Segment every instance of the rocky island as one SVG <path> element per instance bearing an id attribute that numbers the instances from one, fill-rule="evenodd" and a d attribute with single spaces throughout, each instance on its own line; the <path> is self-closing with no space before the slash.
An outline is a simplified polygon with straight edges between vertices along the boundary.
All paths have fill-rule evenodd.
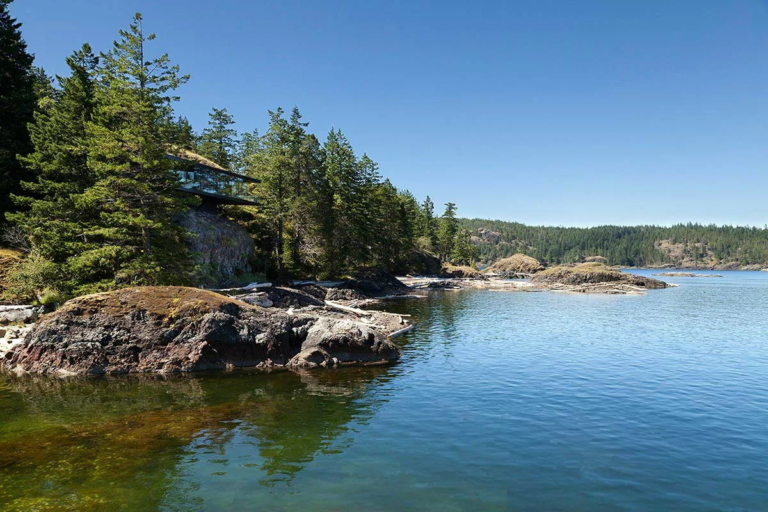
<path id="1" fill-rule="evenodd" d="M 353 308 L 338 306 L 339 312 L 316 307 L 297 310 L 259 307 L 209 291 L 180 287 L 138 287 L 80 297 L 69 301 L 57 311 L 46 316 L 35 325 L 22 343 L 6 354 L 3 367 L 13 372 L 64 375 L 188 371 L 242 368 L 292 368 L 386 363 L 400 358 L 400 350 L 387 336 L 407 328 L 406 321 L 399 315 L 371 311 L 360 314 Z"/>
<path id="2" fill-rule="evenodd" d="M 645 294 L 648 290 L 665 288 L 675 286 L 653 278 L 626 273 L 597 261 L 588 262 L 574 265 L 563 265 L 546 269 L 539 263 L 538 269 L 531 263 L 537 260 L 521 255 L 515 255 L 520 257 L 507 258 L 519 264 L 511 267 L 510 261 L 500 266 L 493 265 L 484 272 L 471 275 L 464 273 L 457 277 L 455 271 L 440 277 L 417 277 L 409 276 L 400 279 L 412 289 L 446 289 L 483 288 L 501 291 L 555 291 L 579 293 L 622 294 Z M 527 280 L 517 280 L 524 275 L 531 278 Z M 531 275 L 520 270 L 532 270 Z"/>
<path id="3" fill-rule="evenodd" d="M 712 278 L 721 278 L 724 276 L 720 274 L 702 274 L 698 273 L 678 272 L 665 272 L 663 273 L 659 273 L 653 274 L 654 276 L 669 277 L 687 277 L 691 278 L 695 277 Z"/>

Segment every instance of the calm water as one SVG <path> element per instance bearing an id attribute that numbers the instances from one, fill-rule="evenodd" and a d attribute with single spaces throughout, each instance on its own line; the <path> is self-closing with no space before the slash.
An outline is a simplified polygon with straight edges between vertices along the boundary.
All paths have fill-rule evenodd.
<path id="1" fill-rule="evenodd" d="M 723 279 L 664 278 L 682 286 L 639 297 L 478 291 L 436 292 L 428 298 L 389 303 L 386 308 L 412 312 L 420 327 L 402 339 L 404 360 L 388 368 L 263 374 L 211 374 L 195 377 L 141 377 L 88 380 L 0 379 L 0 510 L 258 510 L 481 510 L 768 510 L 768 272 L 721 272 Z"/>

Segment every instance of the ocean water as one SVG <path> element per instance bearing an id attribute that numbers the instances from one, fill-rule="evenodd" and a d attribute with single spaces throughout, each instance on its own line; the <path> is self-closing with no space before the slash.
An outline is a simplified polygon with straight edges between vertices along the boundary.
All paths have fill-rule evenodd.
<path id="1" fill-rule="evenodd" d="M 210 373 L 194 376 L 150 376 L 89 379 L 0 378 L 0 509 L 5 510 L 548 510 L 768 510 L 768 272 L 719 272 L 724 278 L 662 278 L 680 287 L 653 291 L 644 297 L 485 291 L 441 291 L 424 298 L 389 302 L 385 309 L 412 313 L 418 328 L 399 340 L 404 352 L 401 362 L 387 367 L 313 371 L 302 373 Z"/>

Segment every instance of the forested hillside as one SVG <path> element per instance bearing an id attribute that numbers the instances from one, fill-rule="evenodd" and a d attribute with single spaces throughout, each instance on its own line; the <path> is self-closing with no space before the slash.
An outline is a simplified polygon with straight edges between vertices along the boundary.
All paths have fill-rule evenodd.
<path id="1" fill-rule="evenodd" d="M 526 254 L 550 264 L 576 262 L 588 256 L 604 256 L 610 265 L 637 266 L 652 266 L 669 265 L 686 267 L 768 265 L 768 229 L 726 226 L 705 226 L 697 224 L 682 224 L 669 227 L 647 226 L 601 226 L 590 228 L 574 228 L 530 226 L 519 223 L 494 220 L 472 219 L 460 219 L 460 227 L 470 232 L 482 262 L 489 263 L 516 253 Z"/>

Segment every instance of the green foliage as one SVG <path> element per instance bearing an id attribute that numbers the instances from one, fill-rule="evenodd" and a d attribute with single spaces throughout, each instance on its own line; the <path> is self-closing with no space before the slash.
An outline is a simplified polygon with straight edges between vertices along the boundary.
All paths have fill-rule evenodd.
<path id="1" fill-rule="evenodd" d="M 50 296 L 57 295 L 57 290 L 75 294 L 109 289 L 128 284 L 179 284 L 191 282 L 191 266 L 183 241 L 184 233 L 173 221 L 174 215 L 185 210 L 189 200 L 175 192 L 179 185 L 173 161 L 165 157 L 168 136 L 174 129 L 171 104 L 176 98 L 169 94 L 187 80 L 165 55 L 152 59 L 147 57 L 146 42 L 154 40 L 154 34 L 144 36 L 140 14 L 136 16 L 128 31 L 123 31 L 111 51 L 97 59 L 87 44 L 67 59 L 72 75 L 58 79 L 62 89 L 54 91 L 47 106 L 35 113 L 35 122 L 29 129 L 35 151 L 20 161 L 37 180 L 23 183 L 28 195 L 13 196 L 20 211 L 8 216 L 27 234 L 37 257 L 29 260 L 39 269 L 45 261 L 57 268 L 57 284 Z M 38 301 L 45 296 L 39 283 L 33 282 Z M 33 283 L 32 277 L 49 275 L 36 271 L 20 283 Z"/>
<path id="2" fill-rule="evenodd" d="M 95 104 L 95 83 L 93 76 L 98 60 L 87 45 L 66 59 L 72 75 L 58 79 L 63 87 L 49 107 L 35 113 L 35 122 L 29 128 L 34 150 L 29 156 L 21 158 L 22 165 L 38 178 L 33 182 L 24 182 L 23 186 L 28 195 L 22 196 L 13 196 L 15 203 L 23 207 L 18 213 L 8 214 L 8 218 L 25 232 L 36 249 L 43 257 L 58 263 L 64 263 L 66 259 L 87 249 L 88 245 L 82 236 L 82 224 L 94 213 L 81 208 L 75 201 L 75 197 L 94 184 L 94 178 L 88 167 L 87 158 L 88 146 L 86 123 L 90 122 Z"/>
<path id="3" fill-rule="evenodd" d="M 472 243 L 470 233 L 466 230 L 463 229 L 456 233 L 456 234 L 451 255 L 452 262 L 457 265 L 473 265 L 478 257 L 478 251 L 476 246 Z"/>
<path id="4" fill-rule="evenodd" d="M 54 296 L 61 298 L 65 296 L 64 290 L 66 286 L 62 279 L 61 267 L 45 258 L 37 252 L 33 252 L 13 267 L 6 278 L 4 294 L 7 299 L 20 300 L 26 302 L 49 303 Z"/>
<path id="5" fill-rule="evenodd" d="M 648 226 L 623 227 L 619 226 L 601 226 L 590 228 L 574 228 L 530 226 L 512 222 L 478 219 L 460 219 L 461 227 L 480 236 L 485 240 L 477 245 L 481 261 L 488 263 L 520 252 L 550 264 L 577 262 L 588 256 L 604 256 L 610 265 L 635 266 L 639 267 L 675 263 L 677 258 L 660 249 L 660 241 L 666 241 L 676 245 L 684 257 L 702 260 L 705 253 L 718 262 L 737 262 L 743 265 L 768 263 L 768 229 L 745 227 L 704 225 L 688 223 L 670 227 Z"/>
<path id="6" fill-rule="evenodd" d="M 3 66 L 15 69 L 17 83 L 0 92 L 0 97 L 9 99 L 17 86 L 16 105 L 2 104 L 23 120 L 19 134 L 26 138 L 27 150 L 0 148 L 0 156 L 20 151 L 22 165 L 12 175 L 15 185 L 3 188 L 13 192 L 15 211 L 8 214 L 32 255 L 14 276 L 14 293 L 52 304 L 67 296 L 131 285 L 195 283 L 195 270 L 185 245 L 188 234 L 173 220 L 199 199 L 179 192 L 178 159 L 167 158 L 167 152 L 196 151 L 225 168 L 260 179 L 252 186 L 260 197 L 259 206 L 223 206 L 220 212 L 245 227 L 257 242 L 253 270 L 284 278 L 301 275 L 342 276 L 362 267 L 378 267 L 401 273 L 432 256 L 423 251 L 437 249 L 447 228 L 445 258 L 452 254 L 456 232 L 455 206 L 439 224 L 429 197 L 420 205 L 413 195 L 382 179 L 376 162 L 365 154 L 358 157 L 341 130 L 331 130 L 323 144 L 309 131 L 298 109 L 270 112 L 269 127 L 262 136 L 255 129 L 238 140 L 233 117 L 224 109 L 212 109 L 208 126 L 198 138 L 187 118 L 174 115 L 175 90 L 188 80 L 165 54 L 154 58 L 147 52 L 156 35 L 144 33 L 141 15 L 137 14 L 127 30 L 121 30 L 111 50 L 96 57 L 87 43 L 67 59 L 70 76 L 57 78 L 58 88 L 42 69 L 34 68 L 15 24 L 7 15 L 7 2 L 1 1 L 0 42 L 14 62 L 0 61 L 0 71 L 12 76 Z M 473 259 L 460 243 L 457 257 Z M 22 92 L 33 100 L 24 104 Z"/>
<path id="7" fill-rule="evenodd" d="M 200 154 L 210 159 L 224 169 L 231 169 L 234 165 L 236 161 L 237 143 L 237 132 L 232 126 L 235 122 L 233 116 L 228 113 L 226 109 L 221 109 L 213 108 L 209 116 L 208 126 L 203 132 L 197 145 L 197 149 Z"/>
<path id="8" fill-rule="evenodd" d="M 0 2 L 0 224 L 5 221 L 5 214 L 12 206 L 9 194 L 21 192 L 20 182 L 31 178 L 30 174 L 17 162 L 17 155 L 27 155 L 32 149 L 27 126 L 32 121 L 36 103 L 35 89 L 36 83 L 32 67 L 33 56 L 28 53 L 26 45 L 20 33 L 21 24 L 11 17 L 8 10 L 10 1 L 4 0 Z"/>
<path id="9" fill-rule="evenodd" d="M 101 86 L 97 90 L 97 102 L 92 121 L 86 123 L 88 142 L 88 167 L 95 177 L 95 183 L 74 200 L 79 208 L 99 213 L 83 232 L 93 247 L 71 258 L 71 266 L 79 281 L 90 282 L 95 289 L 124 285 L 185 283 L 190 281 L 190 262 L 183 243 L 183 232 L 172 220 L 174 215 L 185 210 L 187 199 L 174 191 L 179 187 L 178 177 L 173 170 L 174 162 L 166 157 L 166 142 L 163 138 L 164 128 L 172 120 L 173 91 L 188 80 L 165 54 L 153 59 L 147 57 L 147 43 L 156 39 L 154 34 L 144 35 L 141 15 L 137 14 L 128 30 L 122 30 L 111 51 L 101 55 L 102 63 L 96 71 Z"/>
<path id="10" fill-rule="evenodd" d="M 435 250 L 438 246 L 439 243 L 438 238 L 438 221 L 434 215 L 434 204 L 428 195 L 420 206 L 416 228 L 418 236 L 428 239 L 429 243 L 429 250 Z"/>
<path id="11" fill-rule="evenodd" d="M 442 261 L 447 261 L 453 252 L 457 233 L 459 229 L 458 220 L 456 216 L 456 205 L 450 202 L 445 204 L 446 208 L 440 220 L 438 236 L 438 253 Z"/>

